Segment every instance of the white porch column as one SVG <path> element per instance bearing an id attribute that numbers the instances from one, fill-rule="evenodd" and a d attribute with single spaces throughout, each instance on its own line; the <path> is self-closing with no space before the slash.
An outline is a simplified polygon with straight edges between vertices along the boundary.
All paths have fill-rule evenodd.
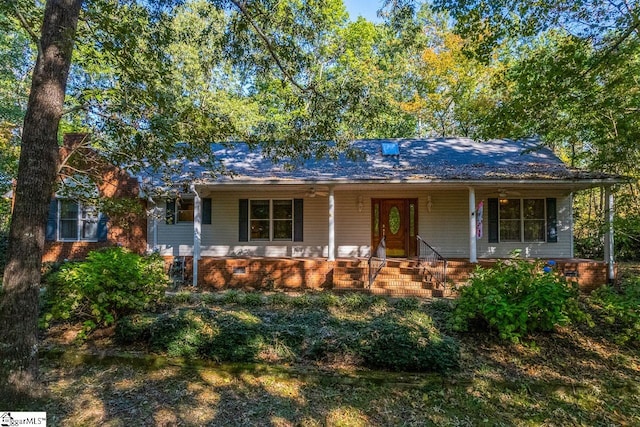
<path id="1" fill-rule="evenodd" d="M 329 218 L 328 253 L 328 261 L 335 261 L 335 202 L 334 187 L 330 185 L 329 190 L 328 200 L 329 206 L 329 210 L 328 214 Z"/>
<path id="2" fill-rule="evenodd" d="M 614 239 L 614 229 L 613 225 L 614 219 L 614 197 L 610 185 L 605 188 L 605 211 L 607 226 L 607 232 L 605 236 L 605 246 L 604 250 L 605 260 L 608 264 L 608 278 L 609 282 L 613 282 L 615 278 Z"/>
<path id="3" fill-rule="evenodd" d="M 469 187 L 469 213 L 470 211 L 469 219 L 469 261 L 472 263 L 477 263 L 476 231 L 476 209 L 475 190 L 473 187 Z"/>
<path id="4" fill-rule="evenodd" d="M 195 185 L 191 184 L 191 191 L 195 194 L 194 201 L 194 233 L 193 252 L 192 285 L 197 288 L 198 280 L 198 260 L 200 259 L 201 241 L 202 213 L 201 202 L 201 198 L 195 188 Z"/>

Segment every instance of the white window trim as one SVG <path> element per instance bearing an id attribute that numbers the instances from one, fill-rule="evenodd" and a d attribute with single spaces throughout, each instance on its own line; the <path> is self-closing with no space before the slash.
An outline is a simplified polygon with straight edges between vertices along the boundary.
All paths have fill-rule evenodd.
<path id="1" fill-rule="evenodd" d="M 72 199 L 57 199 L 56 238 L 57 241 L 64 242 L 98 242 L 99 240 L 98 236 L 95 237 L 97 238 L 87 239 L 82 238 L 82 231 L 83 217 L 82 219 L 83 204 L 81 201 Z M 78 207 L 77 214 L 76 239 L 61 237 L 61 215 L 62 211 L 61 206 L 61 202 L 68 202 L 70 201 L 76 203 Z M 100 220 L 100 213 L 96 208 L 96 225 Z M 98 234 L 98 230 L 96 230 L 96 234 Z"/>
<path id="2" fill-rule="evenodd" d="M 249 199 L 248 203 L 248 240 L 255 242 L 294 242 L 295 212 L 294 199 L 290 198 L 277 198 L 275 199 Z M 251 236 L 251 224 L 252 220 L 251 211 L 251 203 L 255 201 L 269 201 L 269 239 L 253 239 Z M 284 221 L 286 220 L 274 220 L 273 213 L 273 202 L 276 201 L 291 201 L 291 212 L 292 216 L 291 219 L 286 221 L 290 221 L 291 225 L 291 238 L 286 239 L 280 238 L 274 238 L 274 221 Z M 265 221 L 265 219 L 255 219 L 259 221 Z"/>
<path id="3" fill-rule="evenodd" d="M 547 211 L 547 203 L 546 198 L 538 197 L 515 198 L 511 197 L 498 198 L 498 243 L 548 243 L 547 226 L 548 228 L 547 219 L 548 218 Z M 544 240 L 525 240 L 525 229 L 524 206 L 524 200 L 542 200 L 544 205 L 544 218 L 541 219 L 544 221 Z M 500 200 L 519 200 L 520 204 L 520 218 L 518 219 L 520 222 L 520 236 L 519 240 L 502 240 L 502 232 L 500 210 Z"/>

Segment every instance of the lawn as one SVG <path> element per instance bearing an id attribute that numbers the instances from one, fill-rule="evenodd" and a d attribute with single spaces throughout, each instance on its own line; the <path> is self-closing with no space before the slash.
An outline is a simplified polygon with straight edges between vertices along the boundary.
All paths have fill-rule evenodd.
<path id="1" fill-rule="evenodd" d="M 354 296 L 335 297 L 329 294 L 293 296 L 230 292 L 210 295 L 181 293 L 171 297 L 160 316 L 206 309 L 220 318 L 242 319 L 262 324 L 271 312 L 278 331 L 292 330 L 309 338 L 289 341 L 271 330 L 251 329 L 261 344 L 247 356 L 251 363 L 225 364 L 202 360 L 199 338 L 187 333 L 179 343 L 192 345 L 186 353 L 171 353 L 171 347 L 179 352 L 182 347 L 153 346 L 151 338 L 144 344 L 125 344 L 114 329 L 98 331 L 80 345 L 74 338 L 80 327 L 62 324 L 49 328 L 44 337 L 41 366 L 48 396 L 33 403 L 32 410 L 47 411 L 49 425 L 110 425 L 217 425 L 330 426 L 445 425 L 640 425 L 640 358 L 636 344 L 619 346 L 611 340 L 606 326 L 597 322 L 594 328 L 583 325 L 559 328 L 553 333 L 531 335 L 521 344 L 506 344 L 485 333 L 455 333 L 447 327 L 448 302 L 388 299 Z M 363 362 L 379 338 L 363 325 L 386 319 L 392 327 L 411 323 L 410 334 L 420 329 L 425 335 L 418 340 L 453 338 L 459 345 L 456 369 L 447 368 L 440 373 L 409 373 L 370 369 Z M 332 351 L 310 351 L 317 329 L 335 338 L 348 327 L 362 335 L 354 341 L 371 345 L 334 346 Z"/>

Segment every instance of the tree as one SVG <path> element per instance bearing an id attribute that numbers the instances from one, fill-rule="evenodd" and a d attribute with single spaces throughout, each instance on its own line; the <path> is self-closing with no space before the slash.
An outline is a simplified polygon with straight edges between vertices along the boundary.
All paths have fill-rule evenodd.
<path id="1" fill-rule="evenodd" d="M 421 51 L 419 57 L 415 58 L 406 81 L 410 82 L 414 91 L 410 99 L 401 104 L 403 109 L 419 118 L 418 134 L 422 136 L 471 136 L 475 129 L 475 121 L 489 92 L 489 67 L 464 55 L 465 39 L 454 33 L 449 23 L 450 19 L 447 14 L 434 12 L 428 7 L 423 7 L 419 14 L 426 45 Z"/>
<path id="2" fill-rule="evenodd" d="M 265 148 L 278 157 L 293 155 L 323 155 L 343 145 L 329 146 L 323 142 L 333 139 L 343 143 L 351 136 L 347 129 L 360 127 L 358 123 L 392 111 L 380 86 L 358 74 L 369 58 L 345 59 L 337 36 L 345 28 L 346 14 L 341 1 L 266 0 L 189 2 L 166 0 L 160 2 L 100 0 L 49 0 L 42 11 L 37 3 L 21 0 L 0 3 L 0 12 L 13 16 L 30 35 L 37 54 L 24 122 L 8 254 L 0 304 L 0 353 L 4 391 L 25 392 L 34 387 L 37 373 L 37 313 L 40 270 L 47 210 L 60 164 L 57 139 L 62 120 L 93 131 L 92 143 L 114 161 L 135 169 L 148 161 L 152 166 L 166 164 L 166 158 L 180 154 L 192 159 L 207 154 L 210 141 L 229 141 L 240 138 L 250 142 L 265 141 Z M 349 92 L 345 93 L 335 77 L 343 76 Z M 268 94 L 278 92 L 276 114 L 271 114 L 274 98 Z M 370 49 L 371 44 L 358 47 L 355 38 L 351 49 Z M 198 29 L 194 32 L 184 31 L 187 24 Z M 33 29 L 39 24 L 41 36 Z"/>
<path id="3" fill-rule="evenodd" d="M 37 326 L 40 271 L 48 204 L 51 196 L 59 162 L 57 136 L 58 126 L 62 117 L 64 100 L 73 47 L 73 43 L 82 1 L 78 0 L 48 1 L 44 13 L 41 35 L 38 41 L 38 57 L 33 71 L 31 88 L 24 121 L 21 149 L 9 242 L 7 263 L 4 275 L 2 299 L 0 303 L 0 354 L 3 377 L 11 387 L 4 390 L 26 393 L 34 387 L 37 374 Z"/>

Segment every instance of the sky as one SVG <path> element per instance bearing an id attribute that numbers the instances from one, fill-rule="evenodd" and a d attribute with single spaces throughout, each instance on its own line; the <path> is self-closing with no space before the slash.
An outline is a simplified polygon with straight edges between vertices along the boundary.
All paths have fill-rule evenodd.
<path id="1" fill-rule="evenodd" d="M 356 20 L 358 16 L 362 16 L 368 20 L 374 22 L 379 20 L 376 14 L 377 10 L 381 7 L 381 0 L 343 0 L 349 14 L 351 20 Z"/>

